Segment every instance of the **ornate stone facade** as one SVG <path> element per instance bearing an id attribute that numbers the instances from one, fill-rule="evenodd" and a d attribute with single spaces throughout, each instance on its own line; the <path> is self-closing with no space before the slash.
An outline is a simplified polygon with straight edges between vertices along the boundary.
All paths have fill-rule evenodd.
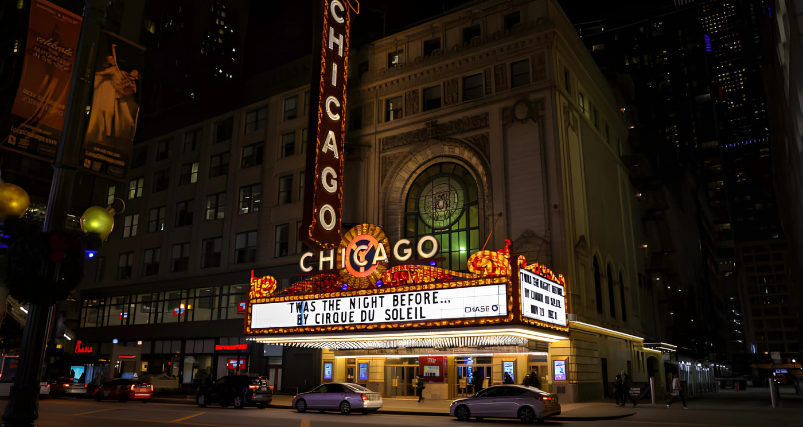
<path id="1" fill-rule="evenodd" d="M 487 127 L 489 118 L 488 113 L 484 113 L 478 115 L 463 117 L 462 119 L 454 120 L 439 124 L 436 120 L 425 123 L 425 128 L 406 132 L 396 135 L 380 138 L 380 147 L 383 152 L 389 150 L 411 144 L 432 140 L 441 140 L 445 137 Z"/>

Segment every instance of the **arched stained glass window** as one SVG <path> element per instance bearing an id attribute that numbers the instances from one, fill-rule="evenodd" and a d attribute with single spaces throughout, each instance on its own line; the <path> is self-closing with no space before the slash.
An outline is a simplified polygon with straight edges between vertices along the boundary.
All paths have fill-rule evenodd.
<path id="1" fill-rule="evenodd" d="M 419 174 L 412 185 L 407 196 L 405 236 L 415 242 L 419 236 L 434 235 L 440 243 L 441 252 L 439 256 L 445 259 L 437 264 L 443 268 L 459 271 L 466 271 L 468 258 L 481 248 L 479 223 L 481 215 L 479 208 L 477 183 L 466 168 L 454 163 L 440 163 L 429 167 Z"/>

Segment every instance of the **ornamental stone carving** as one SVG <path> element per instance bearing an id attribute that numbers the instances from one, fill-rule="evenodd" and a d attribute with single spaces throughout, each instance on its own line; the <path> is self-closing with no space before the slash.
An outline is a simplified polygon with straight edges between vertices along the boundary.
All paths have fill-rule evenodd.
<path id="1" fill-rule="evenodd" d="M 403 146 L 435 139 L 442 139 L 448 136 L 470 131 L 472 130 L 485 128 L 489 126 L 489 116 L 487 112 L 479 115 L 465 117 L 440 124 L 436 120 L 426 123 L 424 128 L 379 139 L 382 151 L 384 151 Z"/>

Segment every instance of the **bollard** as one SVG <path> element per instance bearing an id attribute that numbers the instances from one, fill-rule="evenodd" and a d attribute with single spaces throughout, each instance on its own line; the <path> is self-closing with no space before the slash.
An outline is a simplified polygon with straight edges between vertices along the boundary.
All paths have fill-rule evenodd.
<path id="1" fill-rule="evenodd" d="M 652 404 L 655 405 L 656 403 L 655 383 L 655 379 L 654 377 L 650 377 L 650 382 L 651 398 Z"/>
<path id="2" fill-rule="evenodd" d="M 771 377 L 769 380 L 769 385 L 771 397 L 771 403 L 773 408 L 777 408 L 779 401 L 779 391 L 775 382 Z"/>

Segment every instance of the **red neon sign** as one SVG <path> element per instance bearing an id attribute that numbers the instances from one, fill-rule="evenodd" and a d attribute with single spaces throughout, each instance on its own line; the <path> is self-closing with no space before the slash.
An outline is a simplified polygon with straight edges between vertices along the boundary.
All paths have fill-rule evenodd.
<path id="1" fill-rule="evenodd" d="M 123 359 L 135 359 L 136 357 L 137 356 L 129 355 L 119 355 L 118 358 Z"/>
<path id="2" fill-rule="evenodd" d="M 93 347 L 90 346 L 86 347 L 82 347 L 82 342 L 81 340 L 77 340 L 74 352 L 76 354 L 89 354 L 93 352 Z"/>
<path id="3" fill-rule="evenodd" d="M 247 350 L 247 344 L 238 344 L 236 345 L 216 345 L 215 348 L 216 351 L 225 350 Z"/>
<path id="4" fill-rule="evenodd" d="M 238 313 L 244 313 L 246 310 L 246 306 L 247 302 L 246 301 L 242 301 L 238 303 L 238 305 L 237 309 Z"/>

